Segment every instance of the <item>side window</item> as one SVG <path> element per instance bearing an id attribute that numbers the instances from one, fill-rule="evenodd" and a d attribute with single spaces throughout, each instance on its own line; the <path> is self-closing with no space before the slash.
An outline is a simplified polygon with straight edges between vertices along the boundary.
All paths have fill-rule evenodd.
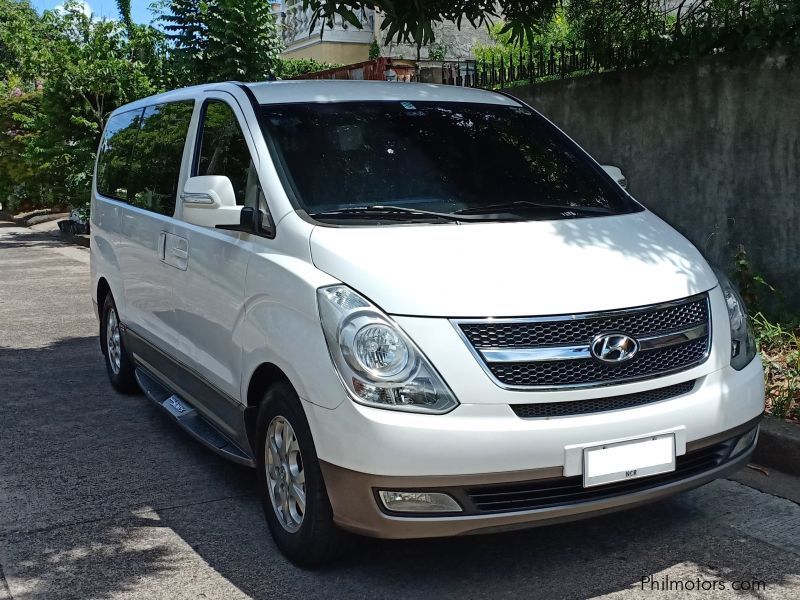
<path id="1" fill-rule="evenodd" d="M 216 100 L 210 100 L 205 107 L 199 142 L 195 175 L 225 175 L 231 180 L 236 196 L 237 204 L 255 207 L 259 193 L 258 179 L 247 144 L 233 111 L 226 103 Z"/>
<path id="2" fill-rule="evenodd" d="M 129 165 L 131 156 L 137 140 L 143 110 L 133 110 L 116 115 L 110 119 L 106 126 L 98 153 L 98 159 L 96 179 L 96 186 L 99 193 L 105 196 L 124 201 L 128 201 L 129 175 Z"/>
<path id="3" fill-rule="evenodd" d="M 174 214 L 179 176 L 186 137 L 194 106 L 192 101 L 159 104 L 147 107 L 144 111 L 142 122 L 130 165 L 130 190 L 128 196 L 128 202 L 135 206 L 170 216 Z"/>

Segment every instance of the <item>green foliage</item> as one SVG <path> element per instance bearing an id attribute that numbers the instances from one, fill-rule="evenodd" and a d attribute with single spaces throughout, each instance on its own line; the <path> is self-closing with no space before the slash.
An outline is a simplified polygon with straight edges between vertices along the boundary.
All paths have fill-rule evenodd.
<path id="1" fill-rule="evenodd" d="M 764 365 L 767 409 L 775 416 L 800 420 L 800 313 L 785 309 L 782 295 L 753 267 L 744 247 L 739 245 L 733 257 L 731 275 L 743 298 L 751 315 L 751 322 L 759 351 Z"/>
<path id="2" fill-rule="evenodd" d="M 520 55 L 526 62 L 532 50 L 534 59 L 541 52 L 547 52 L 550 47 L 564 45 L 569 46 L 575 43 L 576 39 L 564 8 L 559 7 L 553 14 L 549 21 L 535 29 L 528 38 L 527 44 L 521 44 L 506 27 L 505 23 L 498 23 L 491 26 L 489 32 L 492 43 L 475 45 L 472 50 L 477 60 L 490 63 L 494 60 L 495 64 L 499 64 L 502 57 L 504 64 L 508 64 L 510 58 L 518 62 Z"/>
<path id="3" fill-rule="evenodd" d="M 173 0 L 164 8 L 167 12 L 161 18 L 171 46 L 172 70 L 171 81 L 176 87 L 211 81 L 226 80 L 254 81 L 267 79 L 279 70 L 282 42 L 275 17 L 270 11 L 270 4 L 261 0 Z"/>
<path id="4" fill-rule="evenodd" d="M 283 47 L 275 17 L 270 11 L 270 3 L 260 0 L 208 0 L 208 42 L 206 53 L 211 78 L 217 80 L 230 80 L 255 81 L 267 79 L 276 69 Z"/>
<path id="5" fill-rule="evenodd" d="M 527 62 L 529 55 L 541 65 L 547 62 L 553 49 L 553 61 L 559 70 L 553 76 L 573 75 L 638 66 L 671 63 L 688 58 L 726 51 L 764 49 L 780 46 L 800 46 L 800 2 L 786 2 L 770 0 L 694 0 L 690 2 L 668 2 L 664 0 L 571 0 L 560 4 L 546 19 L 528 23 L 525 36 L 518 35 L 514 15 L 505 14 L 506 23 L 492 26 L 490 30 L 494 43 L 477 47 L 473 50 L 480 61 L 508 64 L 511 57 L 517 65 L 521 59 Z M 559 62 L 565 54 L 576 58 L 576 63 L 559 66 Z"/>
<path id="6" fill-rule="evenodd" d="M 373 40 L 369 48 L 369 60 L 375 60 L 381 56 L 381 49 L 379 44 L 377 40 Z"/>
<path id="7" fill-rule="evenodd" d="M 0 0 L 0 78 L 4 83 L 0 92 L 13 90 L 30 91 L 35 88 L 37 78 L 41 75 L 47 48 L 41 43 L 45 35 L 45 29 L 38 15 L 27 0 Z M 9 81 L 14 84 L 10 88 Z"/>
<path id="8" fill-rule="evenodd" d="M 448 48 L 444 43 L 438 42 L 431 45 L 428 49 L 428 58 L 431 60 L 441 61 L 444 60 L 447 54 Z"/>
<path id="9" fill-rule="evenodd" d="M 326 63 L 320 62 L 314 59 L 303 58 L 297 59 L 282 59 L 275 70 L 275 77 L 282 79 L 289 79 L 303 74 L 317 72 L 342 66 L 334 63 Z"/>
<path id="10" fill-rule="evenodd" d="M 33 177 L 35 173 L 34 165 L 24 159 L 24 153 L 29 142 L 34 134 L 26 127 L 37 118 L 41 110 L 41 91 L 0 98 L 0 202 L 6 212 L 16 213 L 23 209 L 32 208 L 39 193 L 37 180 Z"/>
<path id="11" fill-rule="evenodd" d="M 210 81 L 210 75 L 207 67 L 206 56 L 208 41 L 208 8 L 206 0 L 170 0 L 163 8 L 164 12 L 159 19 L 165 31 L 170 48 L 170 83 L 176 86 L 189 85 L 203 81 Z"/>
<path id="12" fill-rule="evenodd" d="M 796 320 L 780 323 L 771 321 L 760 312 L 751 317 L 759 351 L 764 365 L 767 409 L 775 416 L 800 420 L 800 323 Z"/>
<path id="13" fill-rule="evenodd" d="M 753 266 L 743 245 L 739 245 L 733 257 L 733 265 L 732 278 L 747 306 L 753 311 L 763 311 L 767 309 L 764 305 L 765 297 L 777 295 L 776 289 L 766 281 L 764 277 Z"/>
<path id="14" fill-rule="evenodd" d="M 4 162 L 0 187 L 0 199 L 8 208 L 23 207 L 60 206 L 84 202 L 88 197 L 95 151 L 108 115 L 117 107 L 154 91 L 153 82 L 162 68 L 163 58 L 156 47 L 160 35 L 150 27 L 134 26 L 128 29 L 116 21 L 94 21 L 83 13 L 80 5 L 73 1 L 65 2 L 63 10 L 46 12 L 42 17 L 27 12 L 27 1 L 1 0 L 0 8 L 10 14 L 23 15 L 27 20 L 16 18 L 0 21 L 0 40 L 16 39 L 17 46 L 5 44 L 7 63 L 14 68 L 6 71 L 0 119 L 10 125 L 1 141 Z M 24 29 L 20 37 L 13 28 Z"/>
<path id="15" fill-rule="evenodd" d="M 431 45 L 435 40 L 433 25 L 445 21 L 453 22 L 459 27 L 466 24 L 476 27 L 488 25 L 502 16 L 506 21 L 503 27 L 503 33 L 509 33 L 515 40 L 527 43 L 528 37 L 534 33 L 539 24 L 547 22 L 561 2 L 556 0 L 433 0 L 422 2 L 418 0 L 378 0 L 374 1 L 348 0 L 343 2 L 335 0 L 303 0 L 304 7 L 313 9 L 311 28 L 319 21 L 332 24 L 334 16 L 339 15 L 355 27 L 362 28 L 354 13 L 364 8 L 380 10 L 383 15 L 382 27 L 385 42 L 392 41 L 410 43 L 418 47 Z"/>

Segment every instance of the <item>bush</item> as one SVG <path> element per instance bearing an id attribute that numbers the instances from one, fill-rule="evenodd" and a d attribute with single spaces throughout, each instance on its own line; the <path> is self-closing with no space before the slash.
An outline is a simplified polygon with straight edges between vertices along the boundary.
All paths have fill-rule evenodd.
<path id="1" fill-rule="evenodd" d="M 41 110 L 41 92 L 14 94 L 0 99 L 0 202 L 5 212 L 15 213 L 32 208 L 40 203 L 40 193 L 33 178 L 34 170 L 33 165 L 23 157 L 25 150 L 35 132 L 26 128 Z"/>
<path id="2" fill-rule="evenodd" d="M 276 76 L 280 79 L 290 79 L 297 76 L 338 67 L 342 65 L 330 63 L 325 63 L 312 59 L 307 59 L 282 59 L 279 65 L 276 69 Z"/>

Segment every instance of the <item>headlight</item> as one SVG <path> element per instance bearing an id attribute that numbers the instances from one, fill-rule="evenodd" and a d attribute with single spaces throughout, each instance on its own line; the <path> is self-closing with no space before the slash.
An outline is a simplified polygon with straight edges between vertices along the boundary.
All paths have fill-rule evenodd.
<path id="1" fill-rule="evenodd" d="M 731 366 L 739 371 L 749 364 L 756 354 L 756 345 L 744 302 L 735 287 L 726 275 L 719 270 L 715 270 L 727 307 L 731 332 Z"/>
<path id="2" fill-rule="evenodd" d="M 364 298 L 343 284 L 317 289 L 321 324 L 334 365 L 352 398 L 359 403 L 380 408 L 440 414 L 451 411 L 458 403 L 452 393 L 427 359 L 407 336 L 390 318 Z"/>

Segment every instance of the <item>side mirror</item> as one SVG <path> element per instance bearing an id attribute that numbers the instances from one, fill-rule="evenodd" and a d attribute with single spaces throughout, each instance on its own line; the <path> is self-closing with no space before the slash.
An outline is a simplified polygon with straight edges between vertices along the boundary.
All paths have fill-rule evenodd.
<path id="1" fill-rule="evenodd" d="M 216 229 L 222 229 L 234 231 L 238 231 L 248 233 L 257 233 L 260 227 L 260 215 L 256 209 L 252 207 L 242 207 L 240 213 L 240 219 L 239 223 L 234 225 L 222 224 L 216 225 Z"/>
<path id="2" fill-rule="evenodd" d="M 186 222 L 205 227 L 216 227 L 220 225 L 239 225 L 241 217 L 242 207 L 237 205 L 234 189 L 229 178 L 225 176 L 215 175 L 190 177 L 186 182 L 181 197 L 183 209 L 183 218 Z"/>
<path id="3" fill-rule="evenodd" d="M 628 184 L 627 180 L 619 168 L 615 166 L 607 165 L 601 165 L 605 172 L 615 180 L 623 189 L 627 189 Z"/>

